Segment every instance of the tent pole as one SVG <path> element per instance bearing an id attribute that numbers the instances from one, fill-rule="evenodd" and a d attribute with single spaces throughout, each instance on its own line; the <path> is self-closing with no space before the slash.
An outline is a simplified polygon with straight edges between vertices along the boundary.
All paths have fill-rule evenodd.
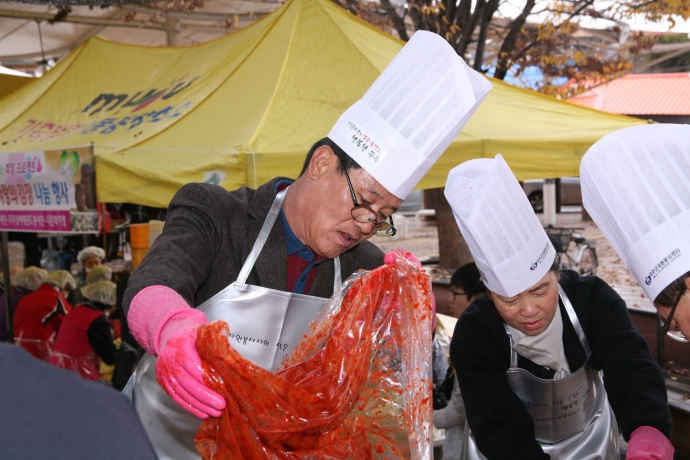
<path id="1" fill-rule="evenodd" d="M 2 257 L 3 281 L 5 288 L 5 302 L 7 325 L 7 343 L 14 343 L 13 318 L 13 313 L 11 306 L 11 295 L 10 272 L 8 240 L 8 233 L 4 230 L 1 235 L 2 241 Z"/>
<path id="2" fill-rule="evenodd" d="M 556 198 L 556 185 L 554 179 L 545 179 L 543 187 L 543 211 L 544 225 L 556 225 L 557 221 Z"/>

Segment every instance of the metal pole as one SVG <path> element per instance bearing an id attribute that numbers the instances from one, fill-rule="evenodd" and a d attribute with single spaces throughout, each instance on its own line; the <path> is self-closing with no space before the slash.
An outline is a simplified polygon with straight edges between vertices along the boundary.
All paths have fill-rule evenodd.
<path id="1" fill-rule="evenodd" d="M 545 179 L 543 187 L 543 217 L 545 226 L 557 224 L 556 205 L 556 185 L 554 179 Z"/>
<path id="2" fill-rule="evenodd" d="M 3 281 L 5 288 L 5 301 L 7 325 L 7 343 L 14 343 L 13 318 L 13 313 L 11 305 L 11 295 L 10 272 L 8 240 L 8 232 L 3 231 L 1 236 L 2 242 L 2 257 Z"/>

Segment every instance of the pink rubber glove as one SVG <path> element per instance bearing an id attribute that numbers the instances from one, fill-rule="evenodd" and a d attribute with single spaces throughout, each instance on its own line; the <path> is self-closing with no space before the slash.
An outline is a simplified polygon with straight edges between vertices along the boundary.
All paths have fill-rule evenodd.
<path id="1" fill-rule="evenodd" d="M 667 437 L 655 428 L 648 426 L 642 426 L 633 431 L 630 438 L 626 455 L 626 460 L 672 460 L 675 450 Z"/>
<path id="2" fill-rule="evenodd" d="M 218 417 L 225 406 L 224 398 L 207 387 L 203 382 L 201 360 L 195 346 L 198 326 L 207 322 L 205 315 L 201 312 L 190 307 L 179 294 L 166 286 L 151 286 L 139 292 L 132 300 L 128 314 L 128 321 L 134 337 L 148 352 L 158 357 L 156 365 L 156 378 L 160 385 L 175 402 L 192 414 L 203 419 L 209 416 Z"/>
<path id="3" fill-rule="evenodd" d="M 403 260 L 405 259 L 410 261 L 420 268 L 422 268 L 422 265 L 419 259 L 410 252 L 402 249 L 392 250 L 385 254 L 384 258 L 384 262 L 387 266 L 395 263 L 399 260 Z"/>

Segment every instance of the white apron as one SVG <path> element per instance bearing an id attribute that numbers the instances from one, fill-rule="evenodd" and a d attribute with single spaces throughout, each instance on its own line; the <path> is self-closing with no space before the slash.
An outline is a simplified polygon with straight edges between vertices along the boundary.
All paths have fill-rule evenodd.
<path id="1" fill-rule="evenodd" d="M 199 306 L 199 310 L 204 312 L 209 322 L 216 320 L 226 321 L 230 328 L 229 343 L 244 357 L 265 369 L 273 371 L 279 367 L 284 357 L 294 350 L 311 323 L 319 314 L 327 302 L 325 298 L 281 291 L 246 284 L 247 278 L 266 241 L 279 213 L 287 191 L 286 189 L 277 194 L 255 243 L 240 271 L 237 280 Z M 194 446 L 194 439 L 202 421 L 184 410 L 168 396 L 158 383 L 155 376 L 156 358 L 147 353 L 142 358 L 123 391 L 131 399 L 160 460 L 201 459 Z M 341 287 L 340 263 L 339 258 L 334 258 L 334 293 Z"/>
<path id="2" fill-rule="evenodd" d="M 608 400 L 600 372 L 593 369 L 590 364 L 591 351 L 578 318 L 567 295 L 559 284 L 559 294 L 587 356 L 585 364 L 576 372 L 560 380 L 544 380 L 536 377 L 525 370 L 517 367 L 517 354 L 513 348 L 514 343 L 508 327 L 504 324 L 511 346 L 511 364 L 507 372 L 508 385 L 524 403 L 534 422 L 536 440 L 540 443 L 544 452 L 550 455 L 552 460 L 609 460 L 618 458 L 619 432 L 615 416 Z M 485 456 L 478 450 L 474 436 L 466 422 L 462 460 L 486 460 Z"/>

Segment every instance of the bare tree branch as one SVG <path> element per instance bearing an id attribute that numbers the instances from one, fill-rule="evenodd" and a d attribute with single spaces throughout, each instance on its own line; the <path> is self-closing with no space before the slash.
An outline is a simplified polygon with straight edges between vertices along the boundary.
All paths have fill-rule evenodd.
<path id="1" fill-rule="evenodd" d="M 572 12 L 566 20 L 558 24 L 555 28 L 557 30 L 564 24 L 569 22 L 572 18 L 580 14 L 584 9 L 593 4 L 595 0 L 586 0 L 579 8 Z M 516 59 L 522 56 L 537 43 L 536 38 L 529 43 L 513 57 Z"/>
<path id="2" fill-rule="evenodd" d="M 527 0 L 522 12 L 517 18 L 515 18 L 506 37 L 503 42 L 498 55 L 496 71 L 493 77 L 503 80 L 505 77 L 510 66 L 509 56 L 515 45 L 517 38 L 523 27 L 535 4 L 535 0 Z"/>
<path id="3" fill-rule="evenodd" d="M 460 39 L 455 49 L 460 56 L 465 56 L 466 49 L 470 42 L 478 21 L 486 5 L 486 0 L 477 0 L 474 12 L 472 14 L 469 19 L 468 23 L 462 26 Z"/>
<path id="4" fill-rule="evenodd" d="M 409 40 L 403 19 L 398 15 L 394 6 L 390 2 L 390 0 L 380 0 L 380 4 L 385 11 L 392 22 L 400 38 L 405 41 Z"/>
<path id="5" fill-rule="evenodd" d="M 477 42 L 477 48 L 475 54 L 475 59 L 473 68 L 478 71 L 482 72 L 482 66 L 489 25 L 495 12 L 498 8 L 499 0 L 489 0 L 482 14 L 482 18 L 480 26 L 480 30 Z"/>

